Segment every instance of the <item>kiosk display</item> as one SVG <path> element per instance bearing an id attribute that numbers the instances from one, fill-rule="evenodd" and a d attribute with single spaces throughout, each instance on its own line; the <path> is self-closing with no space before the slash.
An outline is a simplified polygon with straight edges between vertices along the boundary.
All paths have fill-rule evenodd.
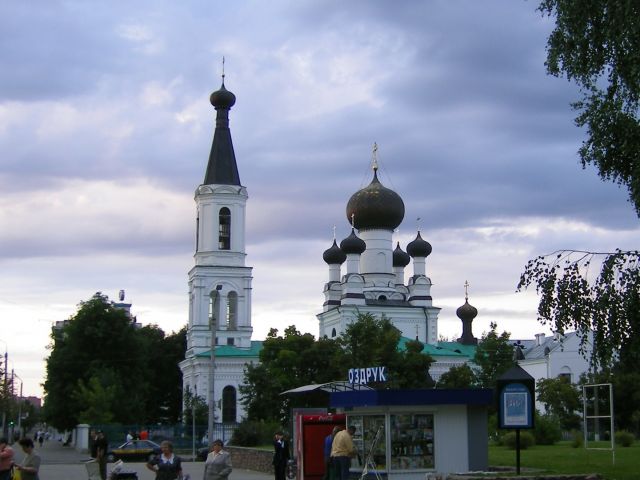
<path id="1" fill-rule="evenodd" d="M 399 414 L 390 416 L 391 438 L 391 470 L 402 470 L 429 469 L 434 467 L 434 418 L 433 414 Z"/>
<path id="2" fill-rule="evenodd" d="M 386 448 L 385 415 L 350 415 L 347 419 L 347 425 L 352 425 L 356 427 L 356 431 L 353 438 L 353 442 L 358 452 L 358 456 L 352 460 L 351 468 L 356 469 L 362 469 L 367 456 L 371 451 L 371 460 L 376 470 L 386 470 Z M 380 433 L 378 437 L 378 441 L 374 444 L 374 440 L 379 429 Z"/>

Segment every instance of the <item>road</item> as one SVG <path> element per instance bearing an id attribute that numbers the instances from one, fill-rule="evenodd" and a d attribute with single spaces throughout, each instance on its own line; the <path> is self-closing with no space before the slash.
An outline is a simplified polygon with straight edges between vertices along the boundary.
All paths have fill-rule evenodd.
<path id="1" fill-rule="evenodd" d="M 88 480 L 88 475 L 85 463 L 90 460 L 89 456 L 78 452 L 71 447 L 63 447 L 60 441 L 50 440 L 44 443 L 43 447 L 36 446 L 36 452 L 42 459 L 39 475 L 42 480 Z M 229 480 L 271 480 L 274 475 L 234 468 Z M 203 475 L 204 462 L 183 462 L 183 472 L 190 475 L 192 480 L 201 480 Z M 125 464 L 127 470 L 132 470 L 137 472 L 139 480 L 155 480 L 155 474 L 147 469 L 144 463 L 130 463 Z M 20 463 L 24 455 L 17 443 L 11 447 L 16 451 L 15 460 Z M 113 465 L 109 464 L 108 470 Z"/>

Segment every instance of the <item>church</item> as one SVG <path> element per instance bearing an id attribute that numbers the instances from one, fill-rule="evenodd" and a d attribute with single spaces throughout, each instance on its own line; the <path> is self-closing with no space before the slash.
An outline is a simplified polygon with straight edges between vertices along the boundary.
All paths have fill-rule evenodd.
<path id="1" fill-rule="evenodd" d="M 194 264 L 189 273 L 189 314 L 185 360 L 179 364 L 183 375 L 183 390 L 207 400 L 210 394 L 209 377 L 212 347 L 215 355 L 214 392 L 216 422 L 239 422 L 244 416 L 244 408 L 240 402 L 239 387 L 243 382 L 244 365 L 258 361 L 262 342 L 252 340 L 251 300 L 252 268 L 246 265 L 245 215 L 248 198 L 247 188 L 241 184 L 229 124 L 229 113 L 236 100 L 236 96 L 224 87 L 224 74 L 221 88 L 211 94 L 210 101 L 216 111 L 216 122 L 211 150 L 203 182 L 195 191 L 196 214 L 195 219 L 196 239 Z M 370 313 L 377 317 L 385 316 L 402 332 L 403 340 L 418 339 L 425 345 L 424 352 L 435 358 L 430 373 L 435 380 L 452 366 L 465 363 L 473 356 L 477 342 L 471 331 L 471 324 L 478 311 L 466 302 L 457 312 L 463 323 L 463 334 L 457 342 L 438 342 L 438 307 L 434 306 L 431 294 L 431 279 L 427 276 L 426 261 L 433 248 L 418 232 L 404 252 L 398 242 L 394 250 L 392 236 L 404 217 L 404 202 L 398 194 L 382 185 L 377 176 L 378 166 L 374 147 L 371 184 L 352 195 L 346 206 L 347 221 L 352 225 L 351 234 L 338 245 L 336 239 L 322 256 L 328 267 L 328 280 L 324 286 L 324 304 L 318 316 L 320 336 L 337 337 L 361 313 Z M 405 283 L 405 270 L 411 262 L 413 272 Z M 215 326 L 215 339 L 212 343 L 212 325 Z"/>

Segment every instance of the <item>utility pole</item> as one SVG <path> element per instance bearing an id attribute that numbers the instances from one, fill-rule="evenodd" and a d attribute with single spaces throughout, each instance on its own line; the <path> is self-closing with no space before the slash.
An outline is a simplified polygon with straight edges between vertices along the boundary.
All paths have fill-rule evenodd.
<path id="1" fill-rule="evenodd" d="M 6 422 L 7 418 L 8 398 L 7 392 L 8 388 L 8 351 L 6 348 L 4 356 L 5 363 L 4 374 L 4 381 L 2 391 L 3 402 L 4 404 L 2 420 L 2 436 L 5 437 L 7 436 L 7 426 Z"/>
<path id="2" fill-rule="evenodd" d="M 208 414 L 208 445 L 211 449 L 214 439 L 214 430 L 215 402 L 214 397 L 215 389 L 214 385 L 215 377 L 215 358 L 216 336 L 219 298 L 222 285 L 216 285 L 215 290 L 215 295 L 213 299 L 213 307 L 210 322 L 211 334 L 211 338 L 209 378 L 209 391 Z"/>

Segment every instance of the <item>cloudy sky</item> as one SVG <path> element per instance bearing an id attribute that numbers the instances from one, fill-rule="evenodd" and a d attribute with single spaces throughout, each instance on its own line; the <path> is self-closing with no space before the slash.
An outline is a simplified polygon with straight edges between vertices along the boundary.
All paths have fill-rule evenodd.
<path id="1" fill-rule="evenodd" d="M 441 307 L 439 334 L 456 339 L 462 331 L 454 310 L 464 302 L 464 280 L 470 281 L 470 302 L 480 310 L 473 329 L 477 337 L 493 322 L 519 339 L 546 330 L 536 322 L 536 295 L 514 291 L 527 259 L 562 248 L 604 251 L 638 246 L 638 221 L 622 189 L 600 181 L 593 169 L 582 170 L 576 154 L 584 134 L 574 126 L 570 104 L 579 94 L 571 83 L 545 75 L 545 43 L 552 24 L 535 11 L 535 0 L 391 2 L 377 1 L 98 1 L 10 0 L 0 3 L 0 349 L 9 351 L 9 365 L 24 381 L 24 394 L 40 395 L 51 323 L 74 315 L 78 303 L 100 290 L 114 299 L 123 288 L 138 320 L 174 332 L 187 322 L 187 273 L 193 264 L 195 220 L 194 189 L 203 181 L 216 115 L 207 97 L 220 86 L 222 56 L 226 56 L 226 87 L 238 96 L 230 120 L 242 184 L 249 190 L 247 264 L 253 267 L 254 339 L 262 339 L 271 326 L 282 329 L 292 324 L 315 335 L 328 271 L 320 256 L 331 243 L 335 224 L 339 241 L 350 232 L 344 209 L 351 194 L 369 183 L 372 144 L 378 142 L 382 182 L 403 196 L 407 216 L 395 237 L 404 248 L 419 226 L 434 251 L 426 262 L 435 305 Z"/>

